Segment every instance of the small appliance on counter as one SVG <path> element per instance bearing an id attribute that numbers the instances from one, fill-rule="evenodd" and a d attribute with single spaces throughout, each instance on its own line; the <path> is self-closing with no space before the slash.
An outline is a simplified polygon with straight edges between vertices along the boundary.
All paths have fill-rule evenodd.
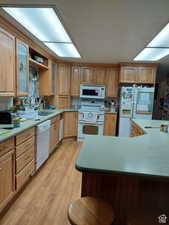
<path id="1" fill-rule="evenodd" d="M 14 127 L 12 119 L 12 115 L 11 112 L 7 111 L 0 111 L 0 128 L 4 128 L 9 129 L 15 128 Z"/>

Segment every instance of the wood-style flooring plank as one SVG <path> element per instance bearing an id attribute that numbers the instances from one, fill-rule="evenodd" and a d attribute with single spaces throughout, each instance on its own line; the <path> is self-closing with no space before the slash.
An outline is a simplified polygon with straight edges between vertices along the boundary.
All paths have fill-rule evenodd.
<path id="1" fill-rule="evenodd" d="M 77 142 L 64 142 L 48 160 L 45 164 L 40 170 L 34 177 L 14 203 L 11 206 L 7 212 L 0 220 L 0 225 L 68 225 L 69 223 L 67 219 L 67 208 L 69 203 L 74 200 L 80 197 L 81 187 L 81 173 L 75 169 L 75 161 L 79 151 L 81 143 Z"/>

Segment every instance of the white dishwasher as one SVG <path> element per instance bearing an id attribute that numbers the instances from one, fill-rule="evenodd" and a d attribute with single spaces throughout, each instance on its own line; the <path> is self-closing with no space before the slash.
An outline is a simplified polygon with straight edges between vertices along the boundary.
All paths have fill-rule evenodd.
<path id="1" fill-rule="evenodd" d="M 49 120 L 46 121 L 41 123 L 42 124 L 37 125 L 37 145 L 36 162 L 36 170 L 38 170 L 41 165 L 46 161 L 49 155 L 49 151 L 50 137 L 50 131 L 51 121 Z"/>

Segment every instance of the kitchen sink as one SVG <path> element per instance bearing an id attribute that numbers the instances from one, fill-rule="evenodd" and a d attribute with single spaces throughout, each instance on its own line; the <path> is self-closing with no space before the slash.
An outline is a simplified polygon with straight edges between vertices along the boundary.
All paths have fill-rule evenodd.
<path id="1" fill-rule="evenodd" d="M 43 111 L 39 111 L 38 114 L 40 116 L 47 116 L 53 113 L 53 111 L 49 111 L 45 110 Z"/>

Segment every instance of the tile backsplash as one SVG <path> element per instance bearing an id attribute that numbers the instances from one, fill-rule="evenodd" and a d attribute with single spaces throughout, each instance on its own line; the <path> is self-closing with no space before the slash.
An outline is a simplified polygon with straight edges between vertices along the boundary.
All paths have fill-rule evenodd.
<path id="1" fill-rule="evenodd" d="M 0 110 L 5 110 L 9 109 L 9 107 L 13 106 L 13 97 L 0 97 Z"/>

